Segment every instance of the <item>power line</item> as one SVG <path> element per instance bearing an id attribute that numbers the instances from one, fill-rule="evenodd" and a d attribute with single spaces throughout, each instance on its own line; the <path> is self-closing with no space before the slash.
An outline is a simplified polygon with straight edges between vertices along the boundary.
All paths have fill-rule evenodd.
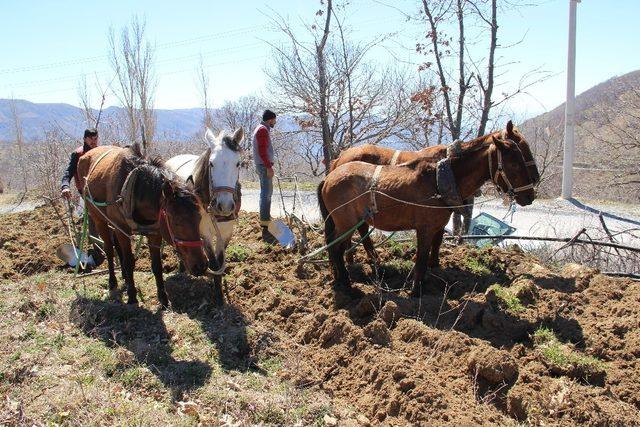
<path id="1" fill-rule="evenodd" d="M 254 43 L 222 49 L 207 51 L 200 54 L 195 54 L 178 57 L 168 58 L 156 61 L 156 64 L 164 64 L 188 60 L 199 59 L 200 56 L 205 57 L 220 54 L 234 52 L 240 52 L 254 49 L 262 45 L 262 43 Z M 57 82 L 73 81 L 91 75 L 105 75 L 111 72 L 108 70 L 99 70 L 95 71 L 68 76 L 62 76 L 55 78 L 23 82 L 5 85 L 6 89 L 25 87 L 30 87 Z"/>
<path id="2" fill-rule="evenodd" d="M 205 66 L 206 69 L 213 68 L 221 66 L 261 59 L 268 57 L 268 55 L 262 55 L 260 56 L 256 56 L 238 59 L 236 60 L 220 62 L 209 64 Z M 34 92 L 24 94 L 20 95 L 24 97 L 27 96 L 45 94 L 63 92 L 68 92 L 77 90 L 77 86 L 72 87 L 42 91 Z M 157 75 L 158 78 L 181 73 L 188 72 L 193 72 L 194 70 L 192 67 L 187 69 L 183 69 L 165 72 Z M 104 71 L 103 74 L 108 72 Z"/>
<path id="3" fill-rule="evenodd" d="M 94 62 L 108 59 L 108 55 L 100 55 L 91 57 L 77 58 L 51 63 L 26 66 L 4 69 L 0 69 L 0 74 L 10 74 L 44 70 Z M 165 49 L 197 43 L 205 41 L 250 33 L 259 31 L 255 28 L 249 27 L 245 27 L 223 32 L 210 34 L 182 40 L 158 44 L 156 48 L 161 49 Z"/>

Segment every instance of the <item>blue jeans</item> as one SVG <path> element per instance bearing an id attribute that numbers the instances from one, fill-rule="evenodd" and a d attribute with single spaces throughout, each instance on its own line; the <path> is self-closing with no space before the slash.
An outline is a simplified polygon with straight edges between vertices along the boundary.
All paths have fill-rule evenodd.
<path id="1" fill-rule="evenodd" d="M 260 180 L 260 202 L 259 206 L 260 210 L 260 219 L 261 225 L 266 226 L 271 219 L 270 213 L 271 207 L 271 201 L 273 190 L 273 185 L 272 178 L 267 176 L 267 168 L 263 165 L 256 165 L 256 169 Z"/>

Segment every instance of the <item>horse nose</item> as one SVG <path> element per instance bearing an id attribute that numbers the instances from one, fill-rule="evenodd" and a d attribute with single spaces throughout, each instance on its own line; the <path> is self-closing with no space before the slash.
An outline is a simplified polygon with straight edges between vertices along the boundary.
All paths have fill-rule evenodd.
<path id="1" fill-rule="evenodd" d="M 206 271 L 209 265 L 205 262 L 198 262 L 192 269 L 192 274 L 195 276 L 203 276 Z"/>

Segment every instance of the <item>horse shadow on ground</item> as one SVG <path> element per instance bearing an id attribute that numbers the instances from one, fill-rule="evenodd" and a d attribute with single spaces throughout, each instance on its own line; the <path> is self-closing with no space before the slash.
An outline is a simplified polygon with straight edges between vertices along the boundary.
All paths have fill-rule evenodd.
<path id="1" fill-rule="evenodd" d="M 539 327 L 551 328 L 562 342 L 572 342 L 577 348 L 583 348 L 585 342 L 582 328 L 576 320 L 556 311 L 548 310 L 544 313 L 532 313 L 526 309 L 534 304 L 544 304 L 544 301 L 525 301 L 523 312 L 513 312 L 499 306 L 485 291 L 493 284 L 506 284 L 512 281 L 504 271 L 492 271 L 480 274 L 456 268 L 442 268 L 428 272 L 423 283 L 421 298 L 410 297 L 411 282 L 406 268 L 398 268 L 393 265 L 384 265 L 373 272 L 365 266 L 356 264 L 349 267 L 350 274 L 354 282 L 354 291 L 348 296 L 335 291 L 334 304 L 348 311 L 354 323 L 364 325 L 376 317 L 387 301 L 394 301 L 401 316 L 418 319 L 427 325 L 444 331 L 455 330 L 486 341 L 496 348 L 511 348 L 517 344 L 531 345 L 533 335 Z M 561 292 L 571 292 L 575 290 L 573 279 L 528 277 L 540 288 L 557 290 Z"/>
<path id="2" fill-rule="evenodd" d="M 145 365 L 171 392 L 172 400 L 181 400 L 185 392 L 203 386 L 208 380 L 212 372 L 210 364 L 197 360 L 176 360 L 172 355 L 171 337 L 163 320 L 163 311 L 152 312 L 146 308 L 79 296 L 72 304 L 70 316 L 70 320 L 88 336 L 100 340 L 109 347 L 120 346 L 129 350 L 139 364 Z M 131 366 L 126 362 L 118 361 L 113 375 Z"/>
<path id="3" fill-rule="evenodd" d="M 198 321 L 211 343 L 217 350 L 220 367 L 226 371 L 249 371 L 262 372 L 257 366 L 254 355 L 257 347 L 261 346 L 261 341 L 250 344 L 247 334 L 247 326 L 248 322 L 239 308 L 228 303 L 228 295 L 223 306 L 217 307 L 213 298 L 213 284 L 210 279 L 193 277 L 182 273 L 178 273 L 167 278 L 165 282 L 166 290 L 174 312 L 186 314 L 190 319 Z"/>

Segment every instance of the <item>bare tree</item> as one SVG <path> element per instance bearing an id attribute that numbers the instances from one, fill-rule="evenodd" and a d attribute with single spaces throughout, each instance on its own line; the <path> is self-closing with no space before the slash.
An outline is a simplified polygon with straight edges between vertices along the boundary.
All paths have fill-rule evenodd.
<path id="1" fill-rule="evenodd" d="M 25 163 L 24 144 L 24 139 L 21 122 L 16 101 L 15 99 L 12 99 L 10 105 L 14 128 L 16 146 L 18 150 L 18 160 L 22 176 L 23 190 L 26 195 L 28 188 L 28 181 L 27 168 Z"/>
<path id="2" fill-rule="evenodd" d="M 112 28 L 109 33 L 110 53 L 109 57 L 118 82 L 118 89 L 115 93 L 125 109 L 127 116 L 127 133 L 130 141 L 136 141 L 141 135 L 144 149 L 148 150 L 152 144 L 155 131 L 155 116 L 153 106 L 156 85 L 153 73 L 154 49 L 145 37 L 146 22 L 140 21 L 137 17 L 133 17 L 129 26 L 122 29 L 118 39 Z"/>
<path id="3" fill-rule="evenodd" d="M 70 152 L 76 143 L 75 138 L 71 138 L 60 130 L 58 126 L 53 126 L 44 132 L 44 137 L 42 141 L 38 143 L 38 150 L 34 150 L 28 158 L 29 169 L 33 171 L 35 186 L 39 196 L 51 199 L 56 199 L 60 194 L 60 172 L 67 164 Z"/>
<path id="4" fill-rule="evenodd" d="M 584 117 L 579 129 L 595 141 L 596 150 L 606 146 L 607 158 L 598 166 L 607 166 L 618 171 L 614 173 L 614 183 L 636 191 L 636 195 L 640 184 L 640 76 L 637 72 L 633 74 L 617 79 L 612 83 L 613 87 L 602 94 L 603 98 L 590 113 L 588 117 Z M 592 153 L 592 158 L 599 158 L 596 153 Z M 586 147 L 591 151 L 594 147 Z"/>
<path id="5" fill-rule="evenodd" d="M 547 78 L 548 74 L 533 70 L 523 75 L 516 87 L 509 91 L 503 90 L 497 98 L 494 92 L 497 87 L 506 83 L 496 81 L 504 76 L 497 71 L 505 64 L 499 64 L 497 58 L 498 49 L 511 47 L 498 45 L 498 30 L 499 0 L 421 0 L 421 12 L 418 19 L 426 28 L 426 41 L 417 44 L 417 51 L 425 55 L 428 59 L 420 66 L 420 70 L 433 73 L 437 82 L 436 92 L 442 106 L 441 119 L 451 141 L 484 135 L 492 116 L 492 112 L 496 107 L 524 91 L 529 87 Z M 504 7 L 518 7 L 511 2 L 500 0 Z"/>
<path id="6" fill-rule="evenodd" d="M 204 64 L 202 55 L 200 57 L 199 66 L 198 70 L 197 79 L 197 84 L 200 94 L 202 98 L 203 110 L 203 124 L 205 128 L 213 129 L 213 125 L 214 127 L 212 113 L 209 102 L 209 77 L 205 70 Z"/>
<path id="7" fill-rule="evenodd" d="M 408 75 L 393 69 L 380 70 L 366 60 L 368 52 L 383 40 L 384 36 L 367 43 L 349 43 L 348 32 L 338 12 L 344 9 L 327 0 L 323 8 L 316 13 L 317 21 L 306 28 L 306 34 L 297 34 L 289 22 L 277 14 L 273 21 L 278 29 L 287 36 L 287 44 L 273 46 L 273 64 L 265 70 L 269 78 L 269 85 L 278 100 L 278 108 L 293 115 L 301 129 L 313 135 L 300 137 L 306 147 L 298 153 L 306 159 L 312 171 L 321 174 L 326 172 L 326 167 L 339 151 L 352 145 L 365 142 L 376 143 L 401 134 L 410 109 L 410 94 L 402 90 L 407 85 Z M 339 29 L 335 32 L 331 31 L 333 23 Z M 319 144 L 320 150 L 314 149 L 313 144 Z M 326 166 L 319 168 L 320 163 Z"/>
<path id="8" fill-rule="evenodd" d="M 106 100 L 107 91 L 109 90 L 110 84 L 104 89 L 101 88 L 99 81 L 96 76 L 96 86 L 99 91 L 101 98 L 100 105 L 96 116 L 96 111 L 91 106 L 91 101 L 88 88 L 86 75 L 83 75 L 78 85 L 78 95 L 82 108 L 85 121 L 87 127 L 98 128 L 102 117 L 103 110 Z"/>
<path id="9" fill-rule="evenodd" d="M 563 136 L 562 129 L 558 129 L 554 132 L 548 127 L 542 127 L 535 124 L 527 128 L 527 141 L 531 143 L 532 153 L 536 161 L 540 176 L 540 181 L 538 187 L 538 192 L 545 196 L 549 197 L 557 195 L 556 189 L 560 187 L 560 166 L 563 153 Z"/>
<path id="10" fill-rule="evenodd" d="M 265 101 L 254 95 L 249 95 L 241 97 L 235 101 L 228 101 L 223 104 L 219 111 L 219 121 L 217 125 L 219 129 L 225 129 L 232 130 L 241 127 L 244 129 L 246 135 L 244 148 L 250 151 L 251 145 L 251 135 L 252 131 L 259 122 L 261 118 L 261 114 L 265 107 Z"/>

